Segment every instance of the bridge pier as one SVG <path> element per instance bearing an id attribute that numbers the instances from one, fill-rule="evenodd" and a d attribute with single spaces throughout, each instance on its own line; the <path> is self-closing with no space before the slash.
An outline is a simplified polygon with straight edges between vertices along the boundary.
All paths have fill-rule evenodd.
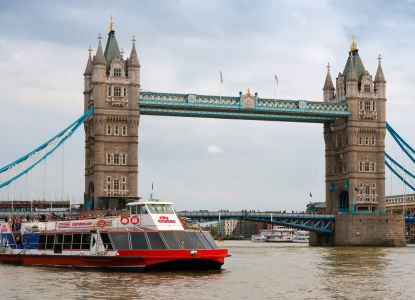
<path id="1" fill-rule="evenodd" d="M 340 214 L 335 216 L 335 233 L 332 235 L 317 233 L 310 233 L 310 246 L 363 246 L 398 247 L 406 246 L 405 233 L 405 219 L 403 215 L 381 214 Z"/>

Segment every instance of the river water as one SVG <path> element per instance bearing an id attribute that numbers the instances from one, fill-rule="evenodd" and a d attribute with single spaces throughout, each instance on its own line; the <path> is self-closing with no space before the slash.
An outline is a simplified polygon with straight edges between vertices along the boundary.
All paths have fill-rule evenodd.
<path id="1" fill-rule="evenodd" d="M 415 299 L 415 246 L 403 248 L 329 248 L 309 247 L 303 244 L 286 244 L 252 243 L 248 241 L 226 241 L 218 244 L 222 247 L 228 247 L 232 256 L 227 259 L 221 271 L 186 272 L 132 273 L 117 273 L 51 268 L 0 265 L 0 299 L 170 299 L 298 299 Z"/>

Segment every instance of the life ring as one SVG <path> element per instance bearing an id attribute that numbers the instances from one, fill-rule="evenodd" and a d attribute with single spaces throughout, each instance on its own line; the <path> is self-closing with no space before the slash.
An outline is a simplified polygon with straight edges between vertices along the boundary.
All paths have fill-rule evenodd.
<path id="1" fill-rule="evenodd" d="M 129 223 L 129 218 L 126 216 L 121 216 L 120 220 L 121 224 L 126 225 Z"/>
<path id="2" fill-rule="evenodd" d="M 106 225 L 106 221 L 102 219 L 99 219 L 97 223 L 97 225 L 101 228 L 105 227 Z"/>
<path id="3" fill-rule="evenodd" d="M 131 224 L 135 225 L 139 223 L 139 221 L 140 221 L 138 216 L 134 215 L 130 217 L 130 220 Z"/>

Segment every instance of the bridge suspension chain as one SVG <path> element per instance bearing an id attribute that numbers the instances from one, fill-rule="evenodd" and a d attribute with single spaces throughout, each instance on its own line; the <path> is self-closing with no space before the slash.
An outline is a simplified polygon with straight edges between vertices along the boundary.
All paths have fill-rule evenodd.
<path id="1" fill-rule="evenodd" d="M 92 106 L 86 113 L 62 131 L 52 138 L 37 148 L 13 162 L 1 168 L 0 169 L 0 189 L 8 185 L 18 179 L 22 176 L 27 173 L 45 159 L 64 143 L 67 139 L 71 137 L 76 130 L 92 115 L 95 109 Z"/>
<path id="2" fill-rule="evenodd" d="M 402 165 L 400 164 L 387 153 L 385 151 L 385 165 L 390 169 L 392 173 L 396 176 L 403 182 L 404 186 L 408 187 L 415 192 L 415 175 L 407 169 Z M 387 130 L 402 150 L 403 154 L 403 161 L 405 158 L 405 154 L 415 164 L 415 149 L 410 146 L 387 122 L 386 126 Z M 408 182 L 406 174 L 408 175 L 411 182 Z M 402 175 L 401 170 L 403 173 Z"/>

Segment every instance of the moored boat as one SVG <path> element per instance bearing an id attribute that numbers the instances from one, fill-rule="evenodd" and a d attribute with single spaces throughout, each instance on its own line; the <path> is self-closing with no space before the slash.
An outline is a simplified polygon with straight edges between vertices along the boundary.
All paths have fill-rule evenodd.
<path id="1" fill-rule="evenodd" d="M 73 220 L 24 222 L 16 226 L 10 222 L 0 222 L 0 262 L 24 265 L 69 267 L 98 269 L 148 271 L 158 269 L 220 269 L 228 255 L 228 249 L 219 249 L 209 232 L 184 229 L 173 208 L 171 202 L 153 201 L 128 203 L 130 211 L 129 215 L 79 220 Z"/>

